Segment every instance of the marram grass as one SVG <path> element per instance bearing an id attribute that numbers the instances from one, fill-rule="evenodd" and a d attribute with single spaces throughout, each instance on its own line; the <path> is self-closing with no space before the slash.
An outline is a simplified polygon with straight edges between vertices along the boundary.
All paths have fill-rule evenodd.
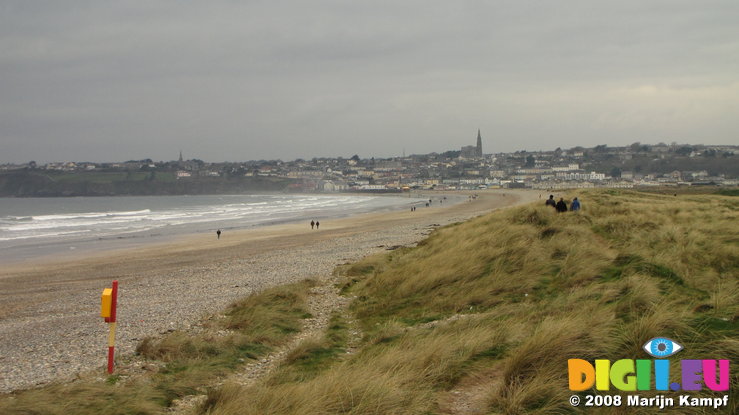
<path id="1" fill-rule="evenodd" d="M 359 350 L 351 356 L 335 356 L 326 369 L 302 383 L 259 384 L 243 389 L 233 385 L 212 392 L 202 414 L 424 414 L 447 413 L 449 396 L 461 385 L 477 382 L 481 414 L 549 414 L 586 412 L 569 404 L 567 382 L 567 358 L 616 360 L 643 356 L 642 345 L 654 336 L 668 336 L 686 346 L 679 358 L 722 358 L 739 361 L 737 272 L 739 263 L 739 200 L 715 195 L 666 196 L 626 191 L 591 191 L 576 195 L 583 201 L 583 211 L 561 214 L 538 204 L 497 212 L 438 230 L 415 248 L 372 256 L 339 270 L 346 275 L 343 292 L 357 297 L 350 307 L 365 335 Z M 677 408 L 673 413 L 716 413 L 713 409 Z M 625 407 L 617 411 L 605 408 L 587 411 L 597 413 L 630 413 Z M 725 413 L 737 413 L 737 400 L 733 397 Z M 652 413 L 652 408 L 635 408 L 631 413 Z M 739 382 L 734 374 L 731 389 L 736 390 Z"/>

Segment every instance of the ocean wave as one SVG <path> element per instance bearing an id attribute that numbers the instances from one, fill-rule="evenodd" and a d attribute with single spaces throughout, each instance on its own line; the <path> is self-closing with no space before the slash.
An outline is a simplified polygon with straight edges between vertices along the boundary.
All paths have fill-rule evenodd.
<path id="1" fill-rule="evenodd" d="M 92 220 L 80 221 L 80 220 L 69 222 L 64 221 L 32 223 L 4 226 L 0 229 L 10 232 L 16 232 L 62 228 L 83 228 L 101 226 L 120 223 L 131 223 L 136 221 L 143 220 L 143 218 L 135 219 L 120 219 Z"/>
<path id="2" fill-rule="evenodd" d="M 29 239 L 36 238 L 50 238 L 63 236 L 78 235 L 85 234 L 90 232 L 90 230 L 77 230 L 79 231 L 57 232 L 51 232 L 39 234 L 24 234 L 13 236 L 0 236 L 0 241 L 8 241 Z"/>
<path id="3" fill-rule="evenodd" d="M 82 219 L 102 218 L 107 217 L 129 216 L 144 215 L 152 212 L 150 209 L 145 209 L 134 211 L 106 212 L 75 213 L 65 214 L 32 216 L 31 219 L 37 221 L 56 221 Z"/>

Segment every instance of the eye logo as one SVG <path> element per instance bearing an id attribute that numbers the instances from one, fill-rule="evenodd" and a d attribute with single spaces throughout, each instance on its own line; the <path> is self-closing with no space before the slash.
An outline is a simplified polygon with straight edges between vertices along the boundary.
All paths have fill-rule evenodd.
<path id="1" fill-rule="evenodd" d="M 593 363 L 582 359 L 568 359 L 568 370 L 569 388 L 573 391 L 584 391 L 594 387 L 599 391 L 607 391 L 613 388 L 623 391 L 646 391 L 650 390 L 665 391 L 699 391 L 704 387 L 713 391 L 728 391 L 730 387 L 730 359 L 687 359 L 679 361 L 680 367 L 671 373 L 671 360 L 665 359 L 684 349 L 682 345 L 668 338 L 656 337 L 651 339 L 642 346 L 643 350 L 657 360 L 635 359 L 621 359 L 614 362 L 604 359 L 596 359 Z M 670 381 L 677 378 L 678 373 L 682 375 L 680 383 Z"/>
<path id="2" fill-rule="evenodd" d="M 673 355 L 683 349 L 683 346 L 676 342 L 670 339 L 662 337 L 656 337 L 658 338 L 653 338 L 644 344 L 643 348 L 650 356 L 657 358 L 665 358 Z"/>

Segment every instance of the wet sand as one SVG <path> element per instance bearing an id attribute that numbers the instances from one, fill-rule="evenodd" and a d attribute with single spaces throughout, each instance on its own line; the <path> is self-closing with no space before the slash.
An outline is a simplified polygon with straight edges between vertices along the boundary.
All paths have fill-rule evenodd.
<path id="1" fill-rule="evenodd" d="M 117 342 L 119 354 L 131 355 L 142 338 L 176 329 L 187 329 L 207 314 L 217 313 L 234 300 L 272 286 L 330 273 L 336 265 L 352 261 L 394 245 L 413 245 L 437 226 L 460 221 L 500 208 L 538 200 L 539 192 L 501 190 L 476 192 L 480 198 L 448 207 L 438 203 L 439 195 L 435 195 L 432 207 L 408 211 L 365 214 L 333 220 L 321 220 L 320 230 L 311 230 L 309 224 L 284 224 L 224 233 L 219 241 L 214 234 L 183 236 L 172 242 L 71 258 L 45 259 L 34 264 L 12 265 L 0 271 L 0 393 L 71 378 L 78 372 L 104 366 L 108 327 L 99 316 L 100 293 L 116 278 L 120 284 L 120 304 Z"/>

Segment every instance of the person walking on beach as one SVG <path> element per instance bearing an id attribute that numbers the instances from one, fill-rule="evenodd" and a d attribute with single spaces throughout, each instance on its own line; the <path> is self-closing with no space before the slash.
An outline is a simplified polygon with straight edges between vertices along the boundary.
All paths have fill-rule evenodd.
<path id="1" fill-rule="evenodd" d="M 315 222 L 316 230 L 319 228 L 320 223 L 317 221 Z"/>
<path id="2" fill-rule="evenodd" d="M 556 203 L 553 195 L 550 195 L 550 196 L 545 203 L 546 206 L 551 206 L 556 208 Z"/>
<path id="3" fill-rule="evenodd" d="M 557 211 L 558 212 L 562 213 L 568 211 L 567 206 L 562 197 L 556 204 L 555 207 Z"/>
<path id="4" fill-rule="evenodd" d="M 311 229 L 314 229 L 315 222 L 312 220 L 310 223 Z"/>
<path id="5" fill-rule="evenodd" d="M 217 235 L 217 239 L 220 239 L 221 233 L 222 233 L 220 229 L 218 229 L 216 233 Z"/>
<path id="6" fill-rule="evenodd" d="M 580 210 L 580 202 L 579 202 L 577 197 L 576 196 L 571 204 L 570 209 L 572 211 L 576 211 Z"/>

